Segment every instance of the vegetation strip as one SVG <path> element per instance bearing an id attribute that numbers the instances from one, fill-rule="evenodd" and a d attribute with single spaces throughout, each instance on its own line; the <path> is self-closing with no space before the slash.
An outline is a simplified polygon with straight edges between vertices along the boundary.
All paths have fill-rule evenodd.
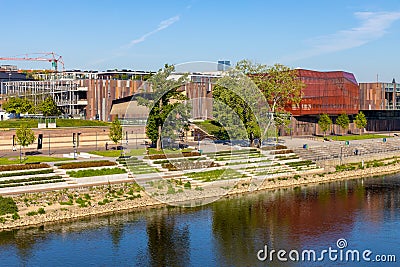
<path id="1" fill-rule="evenodd" d="M 114 162 L 109 161 L 105 160 L 100 160 L 102 161 L 87 161 L 79 162 L 63 163 L 54 164 L 60 168 L 65 169 L 72 169 L 83 168 L 96 167 L 109 166 L 113 166 L 117 164 Z"/>
<path id="2" fill-rule="evenodd" d="M 119 168 L 102 168 L 104 169 L 93 170 L 89 169 L 85 170 L 72 171 L 68 171 L 67 173 L 70 177 L 77 178 L 88 177 L 97 176 L 110 175 L 119 174 L 123 174 L 127 172 L 123 169 Z"/>

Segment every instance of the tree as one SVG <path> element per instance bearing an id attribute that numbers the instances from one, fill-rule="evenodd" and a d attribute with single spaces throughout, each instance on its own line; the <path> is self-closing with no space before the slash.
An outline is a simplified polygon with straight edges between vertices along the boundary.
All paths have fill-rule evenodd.
<path id="1" fill-rule="evenodd" d="M 275 116 L 286 113 L 285 108 L 288 104 L 293 105 L 297 105 L 300 103 L 302 96 L 302 89 L 306 86 L 298 77 L 297 71 L 281 64 L 276 64 L 267 68 L 265 72 L 261 73 L 255 73 L 250 76 L 254 82 L 263 93 L 268 101 L 270 110 L 269 114 L 270 118 L 268 127 L 264 130 L 264 136 L 268 131 L 273 121 L 278 126 L 284 125 L 287 120 L 275 120 Z M 279 121 L 281 121 L 282 125 L 279 125 Z"/>
<path id="2" fill-rule="evenodd" d="M 262 137 L 261 133 L 267 123 L 265 114 L 268 112 L 268 104 L 264 96 L 251 79 L 250 75 L 267 71 L 267 66 L 253 63 L 247 60 L 242 60 L 237 63 L 235 67 L 227 72 L 223 77 L 218 80 L 216 85 L 213 89 L 213 116 L 225 129 L 231 139 L 248 139 L 251 146 L 254 146 L 254 140 Z"/>
<path id="3" fill-rule="evenodd" d="M 165 67 L 150 77 L 147 81 L 151 85 L 152 93 L 150 97 L 138 97 L 137 100 L 139 105 L 143 105 L 149 107 L 150 111 L 146 126 L 146 134 L 153 144 L 156 144 L 157 151 L 161 149 L 162 128 L 165 121 L 171 112 L 178 112 L 178 110 L 182 105 L 183 100 L 186 100 L 186 96 L 177 90 L 184 84 L 187 82 L 187 74 L 182 75 L 177 79 L 171 78 L 171 74 L 174 72 L 175 68 L 174 66 L 166 64 Z M 182 122 L 187 116 L 187 115 L 180 113 L 178 116 Z"/>
<path id="4" fill-rule="evenodd" d="M 347 114 L 345 113 L 341 113 L 343 114 L 340 114 L 336 120 L 336 124 L 340 126 L 343 130 L 345 130 L 349 127 L 350 121 L 350 120 Z"/>
<path id="5" fill-rule="evenodd" d="M 23 148 L 33 144 L 36 139 L 36 138 L 33 131 L 29 128 L 28 128 L 26 124 L 21 124 L 20 129 L 19 127 L 16 131 L 16 141 L 20 146 L 20 163 L 21 161 L 22 154 L 21 151 L 21 147 Z"/>
<path id="6" fill-rule="evenodd" d="M 325 139 L 326 132 L 330 127 L 332 125 L 332 121 L 328 115 L 324 113 L 325 114 L 321 114 L 319 119 L 318 124 L 321 129 L 323 131 L 323 135 Z"/>
<path id="7" fill-rule="evenodd" d="M 121 142 L 123 135 L 123 131 L 122 126 L 118 118 L 119 117 L 115 117 L 110 128 L 109 136 L 110 140 L 111 140 L 117 145 L 120 140 Z"/>
<path id="8" fill-rule="evenodd" d="M 19 114 L 23 113 L 32 112 L 34 108 L 34 106 L 32 102 L 25 98 L 11 97 L 13 98 L 7 99 L 9 100 L 4 103 L 3 102 L 2 108 L 9 113 L 15 114 Z"/>
<path id="9" fill-rule="evenodd" d="M 44 116 L 56 116 L 60 114 L 60 112 L 53 98 L 54 97 L 49 96 L 45 98 L 45 99 L 39 106 L 39 110 L 41 111 Z"/>
<path id="10" fill-rule="evenodd" d="M 360 112 L 356 115 L 354 122 L 357 128 L 360 129 L 360 134 L 362 133 L 362 129 L 366 127 L 367 123 L 367 120 L 364 113 L 362 111 L 358 111 Z"/>

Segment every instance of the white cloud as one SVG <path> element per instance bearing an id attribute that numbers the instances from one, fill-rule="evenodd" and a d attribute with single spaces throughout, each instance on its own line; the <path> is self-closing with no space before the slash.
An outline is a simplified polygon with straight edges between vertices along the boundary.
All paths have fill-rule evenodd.
<path id="1" fill-rule="evenodd" d="M 147 33 L 146 33 L 140 37 L 131 41 L 128 45 L 127 47 L 131 47 L 139 43 L 143 42 L 150 36 L 158 32 L 167 28 L 176 22 L 179 21 L 180 17 L 179 16 L 175 16 L 160 22 L 157 28 L 154 30 Z"/>
<path id="2" fill-rule="evenodd" d="M 400 12 L 356 12 L 354 14 L 356 18 L 360 20 L 360 26 L 346 30 L 342 30 L 332 34 L 321 36 L 308 40 L 307 43 L 310 47 L 310 49 L 302 52 L 298 55 L 286 59 L 292 61 L 307 58 L 315 56 L 349 49 L 361 46 L 384 36 L 387 32 L 387 31 L 394 22 L 400 19 Z"/>

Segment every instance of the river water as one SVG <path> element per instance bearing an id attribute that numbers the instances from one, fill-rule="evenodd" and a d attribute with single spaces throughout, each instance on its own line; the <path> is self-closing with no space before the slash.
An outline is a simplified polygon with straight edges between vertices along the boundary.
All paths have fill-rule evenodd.
<path id="1" fill-rule="evenodd" d="M 376 266 L 375 256 L 388 260 L 392 254 L 396 256 L 397 263 L 379 263 L 379 266 L 400 266 L 400 175 L 382 177 L 359 179 L 271 191 L 219 200 L 206 206 L 190 208 L 169 207 L 97 217 L 79 221 L 55 224 L 47 226 L 0 233 L 0 266 L 336 266 Z M 285 250 L 287 262 L 280 261 L 274 254 L 262 262 L 266 245 L 268 256 L 271 250 Z M 360 263 L 349 257 L 347 263 L 344 257 L 339 261 L 340 250 L 345 256 L 346 250 L 356 250 L 360 252 Z M 316 261 L 311 258 L 301 258 L 304 250 L 316 250 Z M 330 257 L 319 252 L 330 247 L 339 251 Z M 295 252 L 291 253 L 292 258 L 288 258 L 289 251 L 298 251 L 300 261 L 295 261 Z M 367 250 L 372 252 L 364 259 L 361 254 Z M 347 243 L 347 247 L 337 243 L 339 239 Z"/>

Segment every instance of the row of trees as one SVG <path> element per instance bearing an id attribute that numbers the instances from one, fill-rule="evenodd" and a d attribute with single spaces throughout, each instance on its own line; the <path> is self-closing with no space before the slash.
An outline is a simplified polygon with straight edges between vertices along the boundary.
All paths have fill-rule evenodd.
<path id="1" fill-rule="evenodd" d="M 61 114 L 61 113 L 56 104 L 54 100 L 51 96 L 47 96 L 39 105 L 35 106 L 34 103 L 26 98 L 10 97 L 2 106 L 3 110 L 9 113 L 14 114 L 28 113 L 33 114 L 40 113 L 46 116 L 56 116 Z"/>
<path id="2" fill-rule="evenodd" d="M 325 138 L 326 132 L 330 127 L 333 124 L 331 118 L 326 114 L 321 114 L 318 123 L 319 126 L 323 132 Z M 353 122 L 354 122 L 357 128 L 360 129 L 360 133 L 361 135 L 361 130 L 366 127 L 367 123 L 367 119 L 362 111 L 360 111 L 355 117 Z M 346 113 L 342 113 L 337 118 L 335 123 L 339 126 L 344 130 L 348 129 L 350 123 L 350 119 Z"/>

